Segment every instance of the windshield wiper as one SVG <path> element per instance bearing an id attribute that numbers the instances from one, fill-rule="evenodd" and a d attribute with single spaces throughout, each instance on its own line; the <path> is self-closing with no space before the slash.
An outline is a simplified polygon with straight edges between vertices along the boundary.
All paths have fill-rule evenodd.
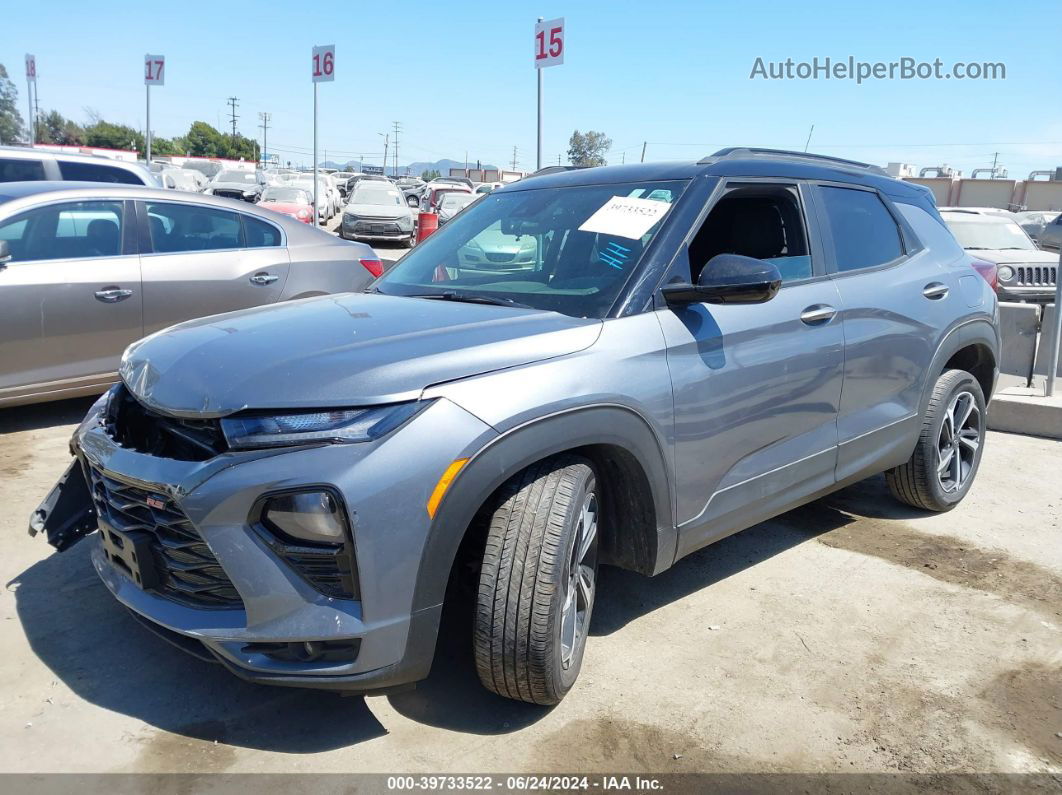
<path id="1" fill-rule="evenodd" d="M 446 291 L 438 293 L 416 294 L 407 295 L 407 297 L 443 300 L 459 302 L 488 304 L 518 308 L 532 309 L 535 307 L 507 298 Z"/>

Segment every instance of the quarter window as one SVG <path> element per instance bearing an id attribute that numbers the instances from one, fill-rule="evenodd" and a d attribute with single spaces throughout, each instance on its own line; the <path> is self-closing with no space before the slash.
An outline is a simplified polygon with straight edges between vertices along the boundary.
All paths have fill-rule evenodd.
<path id="1" fill-rule="evenodd" d="M 278 229 L 271 224 L 254 217 L 244 215 L 243 219 L 247 247 L 274 247 L 280 245 L 280 234 Z"/>
<path id="2" fill-rule="evenodd" d="M 38 160 L 0 158 L 0 182 L 25 181 L 45 180 L 44 164 Z"/>
<path id="3" fill-rule="evenodd" d="M 836 269 L 842 272 L 883 265 L 896 260 L 903 254 L 900 232 L 894 219 L 877 194 L 869 191 L 823 186 L 820 190 L 833 241 Z"/>
<path id="4" fill-rule="evenodd" d="M 23 261 L 118 256 L 122 253 L 123 205 L 121 201 L 86 201 L 52 205 L 24 212 L 0 224 L 0 238 L 8 241 L 9 249 L 14 261 Z"/>
<path id="5" fill-rule="evenodd" d="M 244 247 L 239 214 L 198 205 L 155 202 L 146 203 L 153 252 L 168 253 L 232 249 Z"/>

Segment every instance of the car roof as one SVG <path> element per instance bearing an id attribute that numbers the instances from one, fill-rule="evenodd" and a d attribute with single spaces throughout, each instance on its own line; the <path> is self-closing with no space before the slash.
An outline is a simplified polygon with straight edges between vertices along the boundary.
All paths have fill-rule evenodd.
<path id="1" fill-rule="evenodd" d="M 845 182 L 876 188 L 889 195 L 900 197 L 925 197 L 929 191 L 922 186 L 890 177 L 882 168 L 869 164 L 817 154 L 758 148 L 732 147 L 723 149 L 697 161 L 678 161 L 643 163 L 585 168 L 570 166 L 547 167 L 501 189 L 507 192 L 534 189 L 584 185 L 693 179 L 698 176 L 731 177 L 770 177 Z"/>
<path id="2" fill-rule="evenodd" d="M 974 211 L 968 208 L 940 208 L 941 215 L 946 219 L 950 219 L 954 220 L 961 217 L 961 221 L 988 224 L 997 223 L 1016 223 L 1016 220 L 1009 214 L 982 212 Z"/>

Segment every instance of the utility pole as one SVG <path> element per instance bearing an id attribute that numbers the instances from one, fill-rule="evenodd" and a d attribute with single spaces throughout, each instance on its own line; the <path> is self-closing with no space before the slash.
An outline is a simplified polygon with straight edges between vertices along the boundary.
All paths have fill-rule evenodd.
<path id="1" fill-rule="evenodd" d="M 262 157 L 263 165 L 266 165 L 267 159 L 267 135 L 269 123 L 271 118 L 271 114 L 267 112 L 259 112 L 258 115 L 261 121 L 259 125 L 263 131 L 263 138 Z"/>
<path id="2" fill-rule="evenodd" d="M 390 134 L 378 133 L 379 136 L 385 137 L 385 141 L 383 158 L 384 174 L 386 176 L 387 156 L 388 158 L 389 140 Z"/>
<path id="3" fill-rule="evenodd" d="M 518 160 L 517 155 L 517 146 L 514 145 L 513 149 L 512 170 L 516 172 Z"/>
<path id="4" fill-rule="evenodd" d="M 34 81 L 34 90 L 33 94 L 34 108 L 34 119 L 33 126 L 35 131 L 35 139 L 36 137 L 36 133 L 39 133 L 40 127 L 41 116 L 39 102 L 39 94 L 38 94 L 36 81 Z M 36 141 L 34 138 L 34 144 Z"/>
<path id="5" fill-rule="evenodd" d="M 644 163 L 645 159 L 647 145 L 647 141 L 643 141 L 643 145 L 641 155 L 641 161 L 639 161 Z"/>
<path id="6" fill-rule="evenodd" d="M 992 168 L 992 177 L 995 178 L 996 174 L 997 165 L 998 159 L 998 152 L 994 153 Z"/>
<path id="7" fill-rule="evenodd" d="M 394 149 L 394 166 L 393 175 L 397 177 L 398 175 L 399 140 L 400 128 L 400 122 L 394 120 L 393 124 L 393 128 L 395 140 Z"/>
<path id="8" fill-rule="evenodd" d="M 557 165 L 560 166 L 561 166 L 562 162 L 561 164 L 562 155 L 558 153 L 557 158 Z"/>
<path id="9" fill-rule="evenodd" d="M 227 103 L 231 108 L 230 112 L 231 116 L 232 133 L 233 141 L 235 142 L 237 133 L 236 128 L 237 119 L 239 118 L 236 112 L 238 105 L 238 98 L 234 96 L 228 98 Z"/>

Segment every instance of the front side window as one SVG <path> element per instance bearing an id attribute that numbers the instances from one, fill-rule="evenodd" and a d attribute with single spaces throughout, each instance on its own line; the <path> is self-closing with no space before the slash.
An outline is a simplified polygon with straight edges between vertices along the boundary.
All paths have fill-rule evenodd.
<path id="1" fill-rule="evenodd" d="M 792 185 L 749 185 L 732 189 L 714 206 L 689 247 L 691 278 L 695 283 L 702 270 L 714 256 L 725 253 L 742 255 L 771 262 L 778 268 L 784 282 L 812 278 L 813 268 L 797 187 Z"/>
<path id="2" fill-rule="evenodd" d="M 641 261 L 643 255 L 666 220 L 670 208 L 689 184 L 684 179 L 658 182 L 593 185 L 488 194 L 410 252 L 373 286 L 381 293 L 392 295 L 441 297 L 456 300 L 479 300 L 555 311 L 578 317 L 604 317 Z"/>
<path id="3" fill-rule="evenodd" d="M 157 253 L 171 253 L 230 249 L 243 247 L 240 218 L 233 212 L 195 205 L 158 202 L 146 202 L 153 251 Z"/>
<path id="4" fill-rule="evenodd" d="M 0 223 L 0 239 L 7 240 L 13 261 L 49 260 L 117 256 L 122 253 L 122 233 L 124 221 L 123 203 L 119 201 L 85 201 L 57 204 L 26 211 Z"/>
<path id="5" fill-rule="evenodd" d="M 43 163 L 37 160 L 6 158 L 0 158 L 0 182 L 25 181 L 36 181 L 45 179 L 45 173 Z"/>
<path id="6" fill-rule="evenodd" d="M 59 160 L 59 167 L 63 180 L 101 182 L 140 185 L 145 184 L 135 174 L 124 169 L 102 164 L 73 161 L 65 161 Z"/>
<path id="7" fill-rule="evenodd" d="M 904 254 L 899 229 L 891 214 L 876 193 L 871 191 L 827 186 L 821 186 L 819 190 L 833 240 L 836 268 L 841 272 L 883 265 L 895 261 Z"/>

